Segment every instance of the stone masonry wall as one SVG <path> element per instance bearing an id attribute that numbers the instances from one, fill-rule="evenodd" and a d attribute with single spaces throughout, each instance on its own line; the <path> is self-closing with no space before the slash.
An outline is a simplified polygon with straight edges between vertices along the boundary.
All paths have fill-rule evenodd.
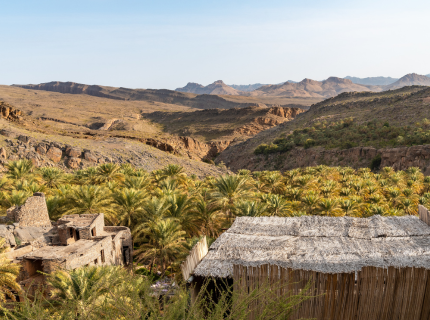
<path id="1" fill-rule="evenodd" d="M 35 194 L 35 196 L 28 198 L 24 204 L 12 210 L 11 212 L 13 215 L 13 220 L 18 223 L 19 223 L 20 227 L 32 226 L 35 227 L 46 227 L 51 226 L 47 207 L 44 194 L 40 193 L 41 194 Z"/>

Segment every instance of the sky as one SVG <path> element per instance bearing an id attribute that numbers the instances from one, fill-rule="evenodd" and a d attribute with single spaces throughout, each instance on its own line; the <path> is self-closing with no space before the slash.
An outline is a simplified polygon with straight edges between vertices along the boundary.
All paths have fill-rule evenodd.
<path id="1" fill-rule="evenodd" d="M 145 1 L 80 0 L 68 1 L 28 0 L 0 1 L 0 84 L 23 84 L 56 81 L 70 81 L 82 83 L 134 88 L 175 89 L 193 81 L 205 85 L 221 79 L 227 84 L 278 83 L 290 80 L 300 81 L 305 78 L 320 80 L 333 76 L 341 77 L 350 76 L 362 77 L 383 76 L 400 77 L 408 73 L 430 74 L 430 19 L 430 0 L 359 0 L 281 0 L 239 0 Z"/>

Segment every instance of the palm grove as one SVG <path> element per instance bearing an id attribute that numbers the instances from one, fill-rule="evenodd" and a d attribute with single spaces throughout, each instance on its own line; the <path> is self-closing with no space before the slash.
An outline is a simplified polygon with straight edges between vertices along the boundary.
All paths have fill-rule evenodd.
<path id="1" fill-rule="evenodd" d="M 7 164 L 7 171 L 0 181 L 1 203 L 3 212 L 10 207 L 20 205 L 35 192 L 45 192 L 50 219 L 55 220 L 65 214 L 105 213 L 106 224 L 127 226 L 132 230 L 136 249 L 136 260 L 163 273 L 177 271 L 179 262 L 198 239 L 204 235 L 215 239 L 224 229 L 229 227 L 236 216 L 281 216 L 314 215 L 368 217 L 375 214 L 384 215 L 416 214 L 418 204 L 426 205 L 430 198 L 430 177 L 424 177 L 418 167 L 396 172 L 391 168 L 384 168 L 376 174 L 365 168 L 355 170 L 350 168 L 319 166 L 293 170 L 285 172 L 252 172 L 243 169 L 236 174 L 201 179 L 186 175 L 181 167 L 174 164 L 150 173 L 128 165 L 104 164 L 67 174 L 58 168 L 34 168 L 29 160 L 20 160 Z"/>
<path id="2" fill-rule="evenodd" d="M 416 214 L 418 204 L 426 205 L 430 200 L 430 177 L 424 177 L 418 167 L 396 172 L 391 168 L 382 168 L 378 174 L 366 168 L 356 170 L 346 167 L 333 167 L 321 166 L 296 169 L 282 173 L 274 171 L 254 172 L 242 169 L 236 174 L 201 179 L 185 174 L 180 166 L 170 165 L 160 170 L 150 172 L 127 165 L 109 163 L 69 173 L 53 167 L 35 168 L 29 160 L 21 160 L 8 163 L 0 183 L 0 203 L 3 213 L 10 207 L 20 205 L 35 192 L 45 192 L 50 219 L 55 220 L 65 214 L 105 213 L 106 224 L 128 226 L 134 235 L 135 260 L 146 267 L 150 273 L 158 271 L 163 276 L 178 272 L 180 262 L 184 260 L 191 247 L 203 236 L 214 239 L 233 223 L 235 216 L 288 216 L 311 215 L 365 217 L 373 215 L 395 215 Z M 1 278 L 2 299 L 12 285 L 11 278 L 18 270 L 11 265 L 5 263 L 7 277 Z M 73 277 L 69 274 L 68 282 Z"/>

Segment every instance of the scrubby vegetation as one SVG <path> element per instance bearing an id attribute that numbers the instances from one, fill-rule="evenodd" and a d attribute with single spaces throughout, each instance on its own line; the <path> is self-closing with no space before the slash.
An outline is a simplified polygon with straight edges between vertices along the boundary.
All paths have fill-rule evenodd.
<path id="1" fill-rule="evenodd" d="M 47 276 L 47 283 L 52 289 L 49 297 L 43 294 L 43 287 L 37 292 L 35 297 L 26 297 L 20 302 L 14 304 L 14 308 L 9 310 L 0 307 L 0 315 L 3 319 L 14 320 L 55 320 L 59 319 L 68 320 L 124 319 L 135 320 L 145 319 L 149 320 L 166 319 L 201 320 L 246 319 L 249 312 L 248 306 L 255 301 L 263 301 L 267 304 L 262 310 L 262 315 L 256 319 L 286 320 L 299 307 L 301 303 L 312 296 L 309 283 L 299 295 L 285 295 L 278 297 L 271 291 L 269 286 L 263 286 L 254 290 L 245 296 L 233 291 L 227 284 L 221 282 L 215 290 L 219 294 L 214 298 L 207 288 L 208 283 L 204 284 L 195 303 L 191 303 L 191 298 L 185 286 L 175 286 L 160 298 L 155 292 L 150 279 L 132 273 L 120 267 L 84 267 L 71 271 L 59 271 Z M 288 286 L 275 284 L 271 289 L 288 291 Z"/>
<path id="2" fill-rule="evenodd" d="M 270 145 L 262 144 L 255 149 L 255 154 L 267 154 L 279 152 L 287 152 L 296 147 L 301 147 L 308 148 L 316 146 L 321 146 L 327 149 L 335 148 L 346 149 L 359 146 L 370 146 L 378 148 L 389 147 L 418 145 L 430 143 L 430 120 L 426 119 L 413 125 L 401 126 L 391 126 L 388 122 L 380 121 L 372 121 L 365 123 L 358 123 L 352 118 L 348 118 L 340 121 L 331 123 L 323 122 L 316 122 L 310 127 L 294 130 L 292 134 L 276 139 Z"/>

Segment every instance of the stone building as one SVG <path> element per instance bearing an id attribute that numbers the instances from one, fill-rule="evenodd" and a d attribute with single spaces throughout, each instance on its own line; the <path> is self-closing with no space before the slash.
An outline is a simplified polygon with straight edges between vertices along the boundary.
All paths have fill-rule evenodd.
<path id="1" fill-rule="evenodd" d="M 33 227 L 46 227 L 51 226 L 51 224 L 46 204 L 45 197 L 43 193 L 34 193 L 34 196 L 27 199 L 27 201 L 22 205 L 17 207 L 13 207 L 7 210 L 7 220 L 13 221 L 18 224 L 22 227 L 32 226 Z"/>
<path id="2" fill-rule="evenodd" d="M 35 193 L 33 197 L 28 198 L 24 205 L 8 210 L 6 219 L 14 224 L 5 226 L 6 232 L 13 234 L 4 236 L 9 239 L 14 238 L 20 240 L 20 245 L 10 243 L 13 250 L 9 252 L 9 256 L 22 266 L 18 279 L 24 288 L 42 282 L 45 277 L 39 272 L 50 273 L 59 268 L 69 270 L 85 266 L 96 265 L 100 266 L 107 265 L 120 265 L 127 266 L 132 263 L 132 238 L 129 228 L 118 226 L 105 226 L 103 213 L 97 214 L 65 215 L 56 222 L 50 221 L 43 193 Z"/>

